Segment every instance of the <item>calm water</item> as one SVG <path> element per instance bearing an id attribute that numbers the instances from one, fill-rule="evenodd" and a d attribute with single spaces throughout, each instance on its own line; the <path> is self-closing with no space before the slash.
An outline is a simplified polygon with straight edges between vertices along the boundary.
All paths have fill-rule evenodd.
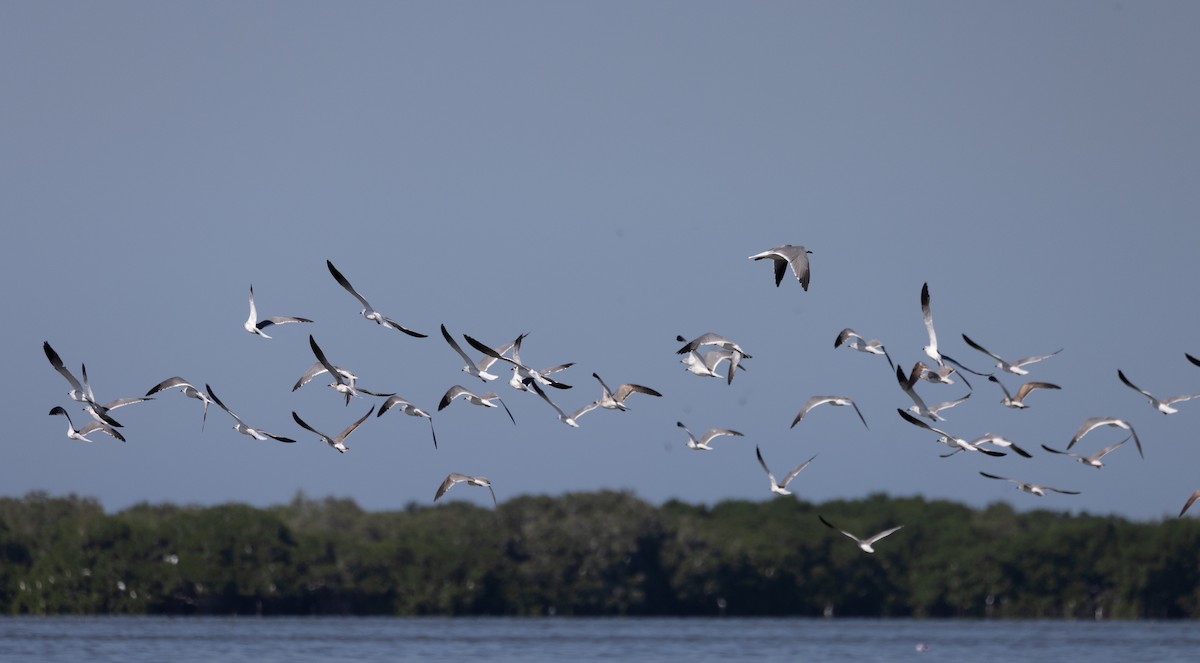
<path id="1" fill-rule="evenodd" d="M 884 661 L 985 661 L 1024 660 L 1071 661 L 1196 661 L 1200 653 L 1200 623 L 1192 622 L 743 619 L 679 618 L 240 618 L 21 617 L 0 619 L 0 661 L 127 661 L 135 660 L 291 663 L 310 660 L 366 662 L 470 657 L 493 661 L 586 661 L 590 660 L 689 661 L 771 659 Z M 917 643 L 927 644 L 928 651 L 918 652 Z"/>

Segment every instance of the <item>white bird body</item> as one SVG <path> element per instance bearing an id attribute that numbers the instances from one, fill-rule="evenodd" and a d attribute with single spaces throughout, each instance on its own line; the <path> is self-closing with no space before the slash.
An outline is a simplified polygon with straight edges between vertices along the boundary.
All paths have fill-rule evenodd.
<path id="1" fill-rule="evenodd" d="M 1093 417 L 1084 421 L 1076 432 L 1067 446 L 1068 451 L 1083 437 L 1093 430 L 1099 427 L 1109 426 L 1123 429 L 1129 431 L 1139 452 L 1139 457 L 1145 458 L 1143 453 L 1139 438 L 1132 426 L 1125 420 L 1113 417 Z"/>
<path id="2" fill-rule="evenodd" d="M 801 245 L 782 245 L 748 257 L 752 260 L 769 259 L 773 261 L 776 287 L 780 285 L 784 275 L 789 266 L 804 290 L 807 291 L 810 281 L 810 269 L 808 255 L 813 253 Z"/>
<path id="3" fill-rule="evenodd" d="M 494 506 L 498 506 L 492 485 L 489 479 L 483 476 L 473 476 L 452 472 L 446 478 L 440 485 L 435 494 L 434 500 L 435 502 L 439 499 L 451 488 L 458 483 L 465 483 L 469 485 L 488 488 L 493 500 Z"/>
<path id="4" fill-rule="evenodd" d="M 632 393 L 640 393 L 655 397 L 662 397 L 661 393 L 651 388 L 636 384 L 624 383 L 619 385 L 616 391 L 612 391 L 597 373 L 593 372 L 593 376 L 600 384 L 602 388 L 602 397 L 596 402 L 599 407 L 606 409 L 627 410 L 624 402 Z"/>
<path id="5" fill-rule="evenodd" d="M 440 411 L 447 407 L 453 401 L 461 396 L 466 401 L 474 405 L 491 408 L 497 407 L 496 402 L 499 402 L 515 425 L 515 420 L 507 406 L 497 394 L 491 391 L 478 395 L 471 392 L 460 385 L 453 385 L 443 396 L 437 409 Z"/>
<path id="6" fill-rule="evenodd" d="M 332 437 L 315 429 L 307 423 L 294 411 L 292 413 L 293 418 L 300 426 L 313 433 L 319 436 L 321 440 L 340 453 L 346 452 L 348 448 L 345 444 L 345 439 L 364 421 L 374 412 L 375 408 L 373 404 L 368 411 L 362 416 L 343 430 L 340 434 Z"/>
<path id="7" fill-rule="evenodd" d="M 691 431 L 681 422 L 677 422 L 677 426 L 685 430 L 688 436 L 687 445 L 689 449 L 705 451 L 713 450 L 709 444 L 714 438 L 721 436 L 734 436 L 739 437 L 744 435 L 737 431 L 729 429 L 715 428 L 709 429 L 704 435 L 697 439 Z"/>
<path id="8" fill-rule="evenodd" d="M 392 395 L 386 399 L 379 409 L 376 415 L 377 417 L 381 416 L 389 410 L 394 408 L 403 413 L 410 416 L 424 418 L 428 420 L 431 428 L 431 433 L 435 450 L 437 447 L 437 440 L 431 414 L 413 404 L 409 401 L 397 395 Z"/>
<path id="9" fill-rule="evenodd" d="M 862 539 L 849 532 L 836 527 L 819 515 L 821 522 L 830 528 L 838 531 L 847 537 L 855 541 L 859 548 L 867 553 L 875 553 L 873 545 L 882 539 L 901 529 L 903 525 L 885 530 L 866 539 Z"/>
<path id="10" fill-rule="evenodd" d="M 805 415 L 814 408 L 823 404 L 829 404 L 835 406 L 852 406 L 866 427 L 869 429 L 862 414 L 857 405 L 852 399 L 846 396 L 813 396 L 808 400 L 795 417 L 791 425 L 793 427 L 802 420 Z"/>
<path id="11" fill-rule="evenodd" d="M 1026 382 L 1019 387 L 1016 396 L 1012 396 L 1002 382 L 992 374 L 987 380 L 995 383 L 1002 389 L 1004 396 L 1001 402 L 1006 407 L 1017 409 L 1023 409 L 1028 407 L 1023 401 L 1032 391 L 1040 389 L 1055 390 L 1062 389 L 1057 385 L 1045 382 Z"/>
<path id="12" fill-rule="evenodd" d="M 184 396 L 201 401 L 203 405 L 202 426 L 202 431 L 206 422 L 207 408 L 212 401 L 204 392 L 199 390 L 194 386 L 179 376 L 174 376 L 164 380 L 150 389 L 146 395 L 148 397 L 165 390 L 178 387 Z"/>
<path id="13" fill-rule="evenodd" d="M 478 377 L 484 381 L 492 381 L 498 379 L 497 375 L 487 372 L 498 359 L 493 356 L 486 355 L 478 363 L 472 360 L 450 334 L 443 323 L 440 330 L 444 338 L 448 343 L 464 361 L 463 372 Z M 495 354 L 502 355 L 514 347 L 515 342 L 510 342 L 498 348 L 493 348 Z"/>
<path id="14" fill-rule="evenodd" d="M 1064 490 L 1045 485 L 1024 482 L 1017 480 L 999 476 L 980 471 L 979 474 L 987 478 L 1006 481 L 1013 483 L 1017 489 L 1037 496 L 1045 496 L 1048 491 L 1057 492 L 1063 494 L 1077 495 L 1081 493 L 1077 491 Z"/>
<path id="15" fill-rule="evenodd" d="M 1086 456 L 1066 451 L 1057 450 L 1042 444 L 1042 448 L 1052 453 L 1071 456 L 1082 464 L 1097 468 L 1102 468 L 1104 464 L 1101 459 L 1130 440 L 1131 435 L 1127 437 L 1119 442 L 1108 446 L 1093 454 Z"/>
<path id="16" fill-rule="evenodd" d="M 106 424 L 99 421 L 91 421 L 82 428 L 76 430 L 69 415 L 65 409 L 60 406 L 56 406 L 47 413 L 51 416 L 56 415 L 63 415 L 68 421 L 68 426 L 66 434 L 69 439 L 91 443 L 93 441 L 86 436 L 91 433 L 98 430 L 111 436 L 123 442 L 127 440 L 114 428 Z"/>
<path id="17" fill-rule="evenodd" d="M 310 323 L 314 321 L 306 318 L 287 316 L 272 316 L 259 321 L 256 308 L 253 287 L 251 284 L 249 294 L 249 315 L 243 326 L 246 331 L 250 333 L 268 339 L 272 338 L 262 331 L 267 327 L 274 325 L 294 323 Z"/>
<path id="18" fill-rule="evenodd" d="M 1172 406 L 1176 403 L 1185 401 L 1200 397 L 1200 393 L 1184 394 L 1160 399 L 1143 389 L 1138 387 L 1128 380 L 1122 371 L 1118 368 L 1118 376 L 1122 383 L 1146 397 L 1154 408 L 1163 414 L 1172 414 L 1178 412 L 1178 409 Z"/>
<path id="19" fill-rule="evenodd" d="M 423 338 L 428 336 L 404 327 L 374 308 L 350 283 L 342 273 L 335 268 L 331 261 L 327 260 L 327 267 L 333 277 L 343 288 L 360 302 L 362 306 L 361 315 L 366 319 L 381 325 L 404 333 L 414 337 Z"/>
<path id="20" fill-rule="evenodd" d="M 1026 365 L 1047 359 L 1061 352 L 1061 348 L 1054 352 L 1047 354 L 1022 358 L 1014 361 L 1010 361 L 988 350 L 971 339 L 965 334 L 961 334 L 964 341 L 971 347 L 987 355 L 996 361 L 995 367 L 1007 372 L 1019 375 L 1027 375 L 1029 371 L 1022 367 Z"/>
<path id="21" fill-rule="evenodd" d="M 286 443 L 293 443 L 296 441 L 286 437 L 275 435 L 264 430 L 255 428 L 250 426 L 240 417 L 223 404 L 223 403 L 214 393 L 210 385 L 206 384 L 206 392 L 211 400 L 230 415 L 235 421 L 233 429 L 240 433 L 251 437 L 260 441 L 271 439 Z"/>
<path id="22" fill-rule="evenodd" d="M 936 441 L 955 450 L 949 454 L 945 454 L 943 457 L 962 451 L 980 452 L 986 455 L 998 457 L 1006 455 L 1005 453 L 981 448 L 963 438 L 955 436 L 923 422 L 904 410 L 896 409 L 900 416 L 910 423 L 938 434 L 940 436 Z"/>
<path id="23" fill-rule="evenodd" d="M 770 483 L 770 491 L 783 497 L 792 494 L 787 488 L 791 481 L 815 459 L 816 454 L 806 461 L 793 469 L 785 475 L 783 481 L 777 481 L 775 477 L 768 467 L 763 458 L 760 450 L 756 445 L 756 454 L 759 463 L 768 476 Z"/>

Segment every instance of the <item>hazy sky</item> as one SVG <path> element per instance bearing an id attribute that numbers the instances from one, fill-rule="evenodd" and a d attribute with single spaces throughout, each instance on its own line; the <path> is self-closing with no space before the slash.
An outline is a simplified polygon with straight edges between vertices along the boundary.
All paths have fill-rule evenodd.
<path id="1" fill-rule="evenodd" d="M 1200 370 L 1183 356 L 1200 354 L 1196 301 L 1200 156 L 1200 5 L 1186 2 L 850 3 L 833 2 L 7 3 L 0 6 L 0 202 L 4 329 L 11 377 L 2 404 L 7 429 L 0 492 L 15 497 L 35 489 L 97 497 L 111 510 L 142 502 L 279 504 L 297 494 L 347 496 L 374 510 L 428 502 L 448 471 L 488 475 L 500 500 L 523 494 L 625 488 L 648 500 L 773 499 L 753 453 L 758 444 L 777 475 L 819 453 L 792 487 L 800 499 L 860 498 L 873 492 L 1152 518 L 1174 515 L 1200 481 L 1200 400 L 1166 417 L 1117 380 L 1117 368 L 1157 395 L 1200 391 Z M 320 381 L 292 393 L 291 384 L 313 363 L 308 334 L 368 389 L 398 393 L 431 410 L 451 384 L 481 389 L 437 332 L 439 324 L 496 345 L 528 331 L 523 357 L 537 367 L 576 361 L 551 396 L 569 411 L 600 395 L 592 376 L 656 387 L 664 398 L 631 397 L 629 412 L 594 411 L 568 429 L 540 399 L 493 382 L 517 419 L 459 401 L 434 416 L 441 448 L 433 450 L 426 422 L 393 411 L 362 425 L 340 455 L 292 422 L 293 409 L 316 428 L 335 434 L 379 400 L 364 397 L 347 406 Z M 990 365 L 960 334 L 1012 358 L 1066 349 L 1027 376 L 1064 387 L 1034 394 L 1024 412 L 1001 407 L 999 389 L 983 380 L 941 427 L 965 438 L 996 432 L 1031 450 L 1035 458 L 954 455 L 894 412 L 910 404 L 881 358 L 832 347 L 843 326 L 883 340 L 898 363 L 912 366 L 926 341 L 918 300 L 928 281 L 942 350 L 978 369 Z M 209 385 L 250 424 L 299 440 L 295 445 L 256 441 L 231 431 L 231 417 L 214 408 L 202 433 L 199 403 L 172 392 L 116 412 L 128 440 L 68 441 L 56 404 L 87 420 L 41 351 L 48 340 L 75 372 L 85 362 L 99 400 L 138 395 L 172 374 Z M 1143 439 L 1145 460 L 1127 444 L 1100 471 L 1042 451 L 1040 444 L 1063 448 L 1086 417 L 1127 417 Z M 732 385 L 685 372 L 673 339 L 709 331 L 735 339 L 753 355 Z M 790 276 L 776 289 L 769 265 L 746 257 L 787 242 L 812 249 L 812 285 L 806 294 Z M 369 323 L 324 267 L 331 259 L 377 308 L 430 338 L 415 339 Z M 309 316 L 315 324 L 279 327 L 268 341 L 242 331 L 251 283 L 262 314 Z M 742 430 L 706 454 L 688 450 L 675 423 Z M 846 408 L 823 407 L 789 430 L 798 408 L 814 394 L 848 394 L 862 406 L 870 431 Z M 1037 498 L 977 475 L 979 470 L 1083 492 Z M 1093 432 L 1075 448 L 1089 453 L 1122 438 L 1118 430 Z M 965 386 L 919 385 L 928 402 L 959 397 Z M 461 488 L 448 497 L 489 504 L 485 491 Z"/>

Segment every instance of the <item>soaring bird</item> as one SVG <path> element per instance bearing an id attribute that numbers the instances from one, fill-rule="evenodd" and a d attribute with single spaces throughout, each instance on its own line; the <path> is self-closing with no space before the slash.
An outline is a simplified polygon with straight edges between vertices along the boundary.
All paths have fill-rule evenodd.
<path id="1" fill-rule="evenodd" d="M 345 439 L 359 427 L 374 411 L 375 408 L 373 404 L 368 411 L 357 420 L 349 425 L 339 434 L 332 437 L 315 429 L 307 423 L 294 411 L 292 413 L 293 418 L 300 426 L 313 433 L 319 436 L 321 440 L 340 453 L 343 453 L 349 449 L 344 443 Z"/>
<path id="2" fill-rule="evenodd" d="M 1097 468 L 1105 466 L 1100 460 L 1105 456 L 1124 444 L 1130 440 L 1130 436 L 1114 444 L 1110 445 L 1091 455 L 1085 456 L 1066 451 L 1057 450 L 1043 444 L 1042 448 L 1052 453 L 1071 456 L 1081 463 Z"/>
<path id="3" fill-rule="evenodd" d="M 327 267 L 333 277 L 342 287 L 359 301 L 363 307 L 361 313 L 363 317 L 380 325 L 397 330 L 414 337 L 423 338 L 428 336 L 404 327 L 374 308 L 362 295 L 357 292 L 341 272 L 337 270 L 331 261 L 327 260 Z"/>
<path id="4" fill-rule="evenodd" d="M 377 417 L 381 416 L 390 409 L 394 408 L 403 413 L 410 416 L 426 418 L 430 424 L 434 447 L 437 448 L 437 440 L 431 415 L 423 409 L 417 407 L 405 399 L 396 395 L 392 395 L 381 405 L 376 415 Z"/>
<path id="5" fill-rule="evenodd" d="M 1093 417 L 1084 421 L 1074 435 L 1066 448 L 1069 450 L 1083 437 L 1096 428 L 1106 426 L 1121 428 L 1130 432 L 1135 442 L 1140 457 L 1144 458 L 1144 453 L 1138 436 L 1131 425 L 1125 420 L 1113 417 Z"/>
<path id="6" fill-rule="evenodd" d="M 860 549 L 867 553 L 874 553 L 873 545 L 882 539 L 901 529 L 903 525 L 885 530 L 866 539 L 862 539 L 847 531 L 838 528 L 819 515 L 818 517 L 823 524 L 830 528 L 838 531 L 856 542 Z"/>
<path id="7" fill-rule="evenodd" d="M 768 476 L 770 483 L 770 490 L 776 494 L 785 496 L 793 494 L 786 489 L 790 482 L 815 459 L 815 455 L 803 463 L 793 469 L 785 475 L 782 481 L 778 481 L 768 467 L 761 453 L 760 449 L 756 445 L 756 454 L 759 463 Z"/>
<path id="8" fill-rule="evenodd" d="M 269 438 L 286 443 L 295 443 L 295 440 L 282 436 L 275 435 L 264 430 L 255 428 L 250 426 L 240 417 L 223 404 L 208 384 L 205 387 L 208 397 L 235 420 L 234 430 L 257 440 L 263 441 Z"/>
<path id="9" fill-rule="evenodd" d="M 147 391 L 146 396 L 148 397 L 165 390 L 178 387 L 184 396 L 203 402 L 202 431 L 206 422 L 207 408 L 212 401 L 205 393 L 199 390 L 180 376 L 174 376 L 164 380 Z"/>
<path id="10" fill-rule="evenodd" d="M 748 257 L 753 260 L 771 259 L 773 263 L 776 287 L 779 286 L 789 265 L 793 273 L 801 285 L 803 290 L 807 292 L 810 281 L 810 270 L 808 256 L 812 252 L 800 245 L 782 245 Z"/>
<path id="11" fill-rule="evenodd" d="M 440 485 L 435 494 L 434 500 L 435 502 L 439 499 L 451 488 L 458 483 L 465 483 L 469 485 L 488 488 L 493 500 L 494 506 L 498 506 L 492 485 L 490 481 L 487 477 L 479 476 L 471 476 L 455 472 L 451 472 Z"/>
<path id="12" fill-rule="evenodd" d="M 1057 385 L 1046 382 L 1033 381 L 1022 384 L 1018 389 L 1016 396 L 1012 396 L 1003 383 L 993 375 L 989 375 L 988 380 L 996 384 L 1002 389 L 1004 396 L 1001 402 L 1006 407 L 1017 409 L 1023 409 L 1028 407 L 1023 401 L 1032 391 L 1041 389 L 1052 390 L 1057 390 L 1062 388 Z"/>
<path id="13" fill-rule="evenodd" d="M 1134 385 L 1119 368 L 1118 375 L 1122 383 L 1146 397 L 1152 406 L 1160 412 L 1164 414 L 1171 414 L 1175 413 L 1179 410 L 1172 406 L 1176 403 L 1185 401 L 1200 397 L 1200 393 L 1183 394 L 1159 399 L 1147 391 Z"/>
<path id="14" fill-rule="evenodd" d="M 677 426 L 684 429 L 687 433 L 688 437 L 687 444 L 688 448 L 695 450 L 713 450 L 709 444 L 714 438 L 721 436 L 744 436 L 739 432 L 731 429 L 715 428 L 709 429 L 704 435 L 697 439 L 691 431 L 681 422 L 677 422 Z"/>
<path id="15" fill-rule="evenodd" d="M 979 474 L 987 478 L 1006 481 L 1013 483 L 1017 489 L 1037 496 L 1044 496 L 1047 491 L 1051 491 L 1063 494 L 1076 495 L 1081 493 L 1077 491 L 1063 490 L 1045 485 L 1028 483 L 1013 479 L 999 476 L 980 471 Z"/>
<path id="16" fill-rule="evenodd" d="M 1010 361 L 988 350 L 974 341 L 964 333 L 962 337 L 969 346 L 987 355 L 996 361 L 995 367 L 1007 372 L 1019 375 L 1027 375 L 1029 371 L 1023 368 L 1024 366 L 1047 359 L 1056 355 L 1062 351 L 1061 348 L 1051 353 L 1047 354 L 1021 358 L 1016 360 Z"/>
<path id="17" fill-rule="evenodd" d="M 65 409 L 60 406 L 56 406 L 47 413 L 51 416 L 56 415 L 61 415 L 67 418 L 68 422 L 67 437 L 70 439 L 87 442 L 92 442 L 92 440 L 86 437 L 90 433 L 98 430 L 111 436 L 123 442 L 127 440 L 114 428 L 106 424 L 99 421 L 91 421 L 82 428 L 76 430 L 69 415 Z"/>
<path id="18" fill-rule="evenodd" d="M 850 397 L 844 396 L 813 396 L 808 400 L 795 417 L 791 425 L 793 427 L 802 420 L 805 415 L 814 408 L 822 404 L 830 404 L 836 406 L 844 406 L 848 405 L 852 406 L 866 427 L 869 429 L 862 414 L 857 405 Z"/>
<path id="19" fill-rule="evenodd" d="M 262 331 L 269 326 L 292 323 L 312 323 L 312 320 L 305 318 L 289 316 L 270 316 L 259 321 L 256 308 L 253 287 L 251 284 L 249 294 L 249 315 L 243 326 L 246 331 L 261 337 L 269 339 L 272 338 Z"/>
<path id="20" fill-rule="evenodd" d="M 499 396 L 494 392 L 489 391 L 483 394 L 477 395 L 471 392 L 460 385 L 453 385 L 443 396 L 437 409 L 440 411 L 447 407 L 452 401 L 461 396 L 468 402 L 475 405 L 492 408 L 498 407 L 493 401 L 499 402 L 515 425 L 515 420 L 507 406 Z"/>

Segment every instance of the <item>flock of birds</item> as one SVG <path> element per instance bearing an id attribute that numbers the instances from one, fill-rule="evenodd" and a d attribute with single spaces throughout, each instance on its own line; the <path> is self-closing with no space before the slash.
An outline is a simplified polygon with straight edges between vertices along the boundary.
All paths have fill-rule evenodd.
<path id="1" fill-rule="evenodd" d="M 1000 388 L 1003 406 L 1022 410 L 1037 391 L 1061 389 L 1058 385 L 1038 380 L 1021 383 L 1013 394 L 996 373 L 1027 376 L 1032 365 L 1056 356 L 1062 350 L 1013 360 L 994 353 L 964 334 L 965 344 L 995 361 L 992 373 L 973 370 L 940 351 L 933 321 L 928 283 L 922 286 L 920 304 L 929 343 L 922 349 L 928 361 L 917 361 L 908 372 L 896 365 L 884 344 L 846 327 L 835 338 L 834 345 L 881 357 L 887 361 L 900 389 L 913 404 L 896 412 L 905 421 L 930 433 L 934 440 L 949 449 L 942 457 L 968 452 L 997 457 L 1011 452 L 1027 458 L 1032 455 L 1009 439 L 991 433 L 969 440 L 942 429 L 943 413 L 970 398 L 973 389 L 963 372 L 983 377 Z M 464 333 L 463 340 L 482 357 L 474 359 L 442 324 L 441 337 L 463 361 L 462 371 L 486 384 L 500 379 L 498 365 L 511 370 L 510 386 L 519 392 L 531 393 L 548 405 L 563 424 L 578 428 L 581 416 L 598 409 L 627 410 L 626 400 L 636 394 L 661 398 L 661 392 L 641 384 L 623 383 L 613 389 L 596 373 L 591 373 L 601 389 L 600 397 L 569 413 L 552 399 L 546 389 L 564 390 L 572 388 L 553 376 L 573 366 L 573 362 L 537 370 L 520 358 L 526 333 L 500 346 L 490 346 Z M 70 383 L 69 399 L 81 404 L 90 421 L 78 429 L 65 407 L 53 406 L 48 415 L 66 417 L 68 439 L 91 442 L 89 435 L 98 431 L 125 442 L 113 412 L 121 408 L 154 399 L 157 394 L 174 389 L 203 405 L 202 429 L 206 422 L 209 404 L 214 404 L 234 419 L 233 429 L 254 439 L 294 443 L 293 438 L 256 428 L 224 404 L 208 383 L 201 387 L 175 375 L 151 387 L 144 396 L 97 402 L 83 364 L 78 379 L 47 341 L 42 348 L 51 365 Z M 394 393 L 368 390 L 360 385 L 355 374 L 331 361 L 311 334 L 308 342 L 315 361 L 293 386 L 293 391 L 326 374 L 331 388 L 349 405 L 353 398 L 367 396 L 383 399 L 334 436 L 320 431 L 293 410 L 292 417 L 296 424 L 339 452 L 346 452 L 346 439 L 374 414 L 378 418 L 392 409 L 428 421 L 435 450 L 438 443 L 432 413 Z M 1144 458 L 1141 441 L 1130 422 L 1116 417 L 1096 417 L 1084 420 L 1064 450 L 1041 445 L 1047 453 L 1068 456 L 1089 467 L 1103 468 L 1102 459 L 1131 440 Z M 683 345 L 676 350 L 687 371 L 698 376 L 724 378 L 730 385 L 751 355 L 735 342 L 710 331 L 690 340 L 676 337 Z M 809 251 L 804 246 L 782 245 L 748 257 L 773 262 L 775 285 L 779 287 L 789 269 L 805 292 L 810 285 Z M 335 281 L 359 302 L 364 319 L 417 338 L 428 336 L 405 327 L 375 308 L 329 260 L 325 264 Z M 515 426 L 514 414 L 495 391 L 474 392 L 457 383 L 445 391 L 436 409 L 440 412 L 458 400 L 486 408 L 502 408 Z M 252 285 L 249 292 L 249 314 L 243 325 L 245 331 L 267 340 L 282 325 L 313 323 L 311 319 L 293 316 L 259 317 Z M 846 395 L 818 395 L 808 399 L 790 423 L 794 428 L 814 409 L 824 405 L 853 408 L 864 427 L 870 427 L 855 401 Z M 1093 430 L 1105 427 L 1121 428 L 1129 434 L 1120 441 L 1086 455 L 1070 450 Z M 815 455 L 777 478 L 756 445 L 756 457 L 768 479 L 772 494 L 792 495 L 787 486 L 816 459 Z M 1144 396 L 1159 413 L 1174 414 L 1177 404 L 1200 396 L 1200 392 L 1161 398 L 1135 385 L 1118 369 L 1119 381 Z M 686 447 L 699 451 L 713 451 L 712 442 L 721 437 L 743 437 L 736 429 L 712 428 L 697 437 L 682 421 L 676 424 L 687 433 Z M 928 404 L 917 391 L 918 384 L 953 385 L 961 380 L 969 391 L 956 399 Z M 489 489 L 494 505 L 498 503 L 488 477 L 452 472 L 439 484 L 434 496 L 435 502 L 458 483 Z M 1019 490 L 1041 497 L 1050 492 L 1072 495 L 1080 493 L 980 471 L 982 477 L 1012 483 Z M 874 544 L 904 527 L 896 526 L 865 538 L 840 529 L 820 515 L 820 522 L 855 541 L 863 552 L 874 552 Z M 1200 497 L 1200 489 L 1190 496 L 1179 513 L 1181 518 Z M 1200 366 L 1200 359 L 1184 354 L 1193 365 Z"/>

